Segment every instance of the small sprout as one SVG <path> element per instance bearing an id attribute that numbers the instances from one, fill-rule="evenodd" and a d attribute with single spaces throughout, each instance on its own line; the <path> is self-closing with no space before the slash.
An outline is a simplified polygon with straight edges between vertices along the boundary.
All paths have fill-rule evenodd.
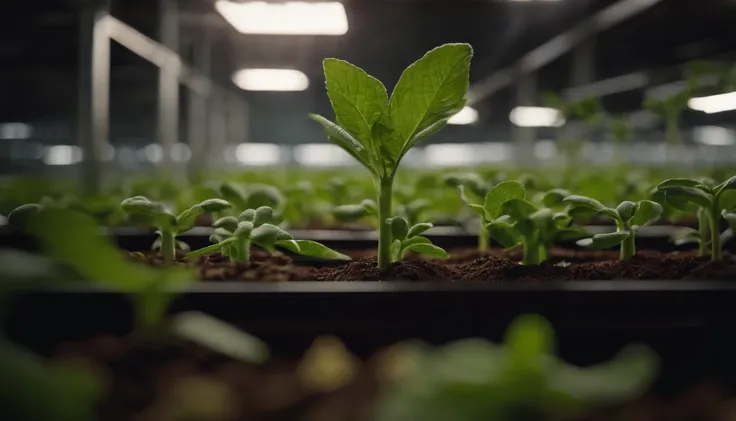
<path id="1" fill-rule="evenodd" d="M 691 233 L 690 237 L 696 237 L 701 245 L 701 250 L 710 241 L 712 260 L 720 260 L 722 256 L 722 246 L 719 222 L 722 216 L 730 224 L 731 214 L 736 211 L 736 195 L 729 192 L 736 189 L 736 175 L 722 183 L 714 186 L 707 180 L 695 180 L 682 178 L 665 180 L 656 187 L 655 194 L 662 193 L 667 204 L 677 209 L 688 210 L 691 204 L 698 208 L 699 230 L 697 235 Z M 704 224 L 708 224 L 709 229 L 705 231 Z"/>
<path id="2" fill-rule="evenodd" d="M 444 259 L 450 257 L 445 250 L 435 245 L 427 238 L 420 235 L 434 226 L 430 223 L 418 223 L 410 227 L 408 222 L 403 218 L 399 216 L 391 217 L 385 222 L 391 227 L 392 245 L 392 262 L 401 262 L 409 251 L 435 258 Z"/>
<path id="3" fill-rule="evenodd" d="M 215 244 L 187 253 L 186 258 L 190 259 L 195 257 L 219 253 L 230 258 L 232 261 L 247 265 L 251 264 L 251 246 L 254 244 L 267 250 L 273 254 L 278 246 L 297 254 L 324 259 L 343 260 L 351 260 L 351 258 L 335 251 L 319 243 L 309 240 L 295 240 L 292 235 L 280 227 L 268 223 L 273 217 L 273 209 L 267 206 L 263 206 L 256 209 L 248 209 L 242 212 L 237 218 L 230 216 L 221 218 L 214 222 L 215 233 L 209 238 Z"/>
<path id="4" fill-rule="evenodd" d="M 611 248 L 620 244 L 620 260 L 627 260 L 635 255 L 635 233 L 638 227 L 648 225 L 657 221 L 661 216 L 664 208 L 658 203 L 647 200 L 637 202 L 625 201 L 621 203 L 614 209 L 605 206 L 597 200 L 585 196 L 573 195 L 565 198 L 564 202 L 572 205 L 568 213 L 573 217 L 580 214 L 581 210 L 588 213 L 592 212 L 600 215 L 604 215 L 610 218 L 616 223 L 617 231 L 609 233 L 597 234 L 592 237 L 579 240 L 577 244 L 584 247 L 601 248 Z"/>
<path id="5" fill-rule="evenodd" d="M 136 196 L 124 200 L 121 204 L 122 209 L 128 214 L 141 218 L 149 225 L 156 228 L 159 237 L 153 245 L 153 249 L 159 249 L 166 263 L 172 263 L 175 258 L 175 251 L 177 244 L 184 250 L 188 250 L 188 246 L 175 240 L 176 236 L 190 230 L 194 227 L 197 218 L 204 213 L 220 212 L 231 207 L 230 203 L 221 199 L 210 199 L 193 206 L 179 214 L 178 216 L 171 212 L 163 203 L 151 201 L 143 196 Z"/>

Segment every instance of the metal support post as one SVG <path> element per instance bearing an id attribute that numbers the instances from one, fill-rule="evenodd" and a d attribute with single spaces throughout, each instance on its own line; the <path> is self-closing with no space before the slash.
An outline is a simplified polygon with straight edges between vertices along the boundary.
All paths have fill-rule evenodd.
<path id="1" fill-rule="evenodd" d="M 516 162 L 525 165 L 531 165 L 535 162 L 534 146 L 536 139 L 536 128 L 532 127 L 520 127 L 514 126 L 513 132 L 516 157 Z M 519 73 L 515 91 L 514 106 L 531 106 L 535 105 L 536 99 L 536 73 Z"/>
<path id="2" fill-rule="evenodd" d="M 189 168 L 190 176 L 202 170 L 206 163 L 206 156 L 208 133 L 208 98 L 203 94 L 190 89 L 188 92 L 188 143 L 192 154 Z M 202 76 L 209 78 L 210 74 L 211 48 L 211 34 L 209 26 L 203 26 L 201 36 L 195 36 L 192 41 L 193 53 L 193 62 L 195 69 L 199 71 Z"/>
<path id="3" fill-rule="evenodd" d="M 158 138 L 164 152 L 162 163 L 163 167 L 171 167 L 172 161 L 171 152 L 173 145 L 179 141 L 179 85 L 178 76 L 181 66 L 181 59 L 169 58 L 159 69 L 158 115 Z M 160 42 L 174 52 L 178 54 L 179 44 L 178 6 L 175 0 L 159 0 L 160 12 L 159 26 Z"/>

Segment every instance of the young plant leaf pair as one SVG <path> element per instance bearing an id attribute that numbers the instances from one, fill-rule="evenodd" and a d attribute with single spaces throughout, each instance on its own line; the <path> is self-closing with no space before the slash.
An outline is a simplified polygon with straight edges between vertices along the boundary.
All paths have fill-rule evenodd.
<path id="1" fill-rule="evenodd" d="M 605 249 L 620 245 L 620 260 L 627 260 L 635 255 L 635 235 L 637 227 L 648 225 L 657 221 L 661 217 L 663 210 L 661 204 L 648 200 L 644 200 L 637 202 L 626 201 L 622 202 L 615 208 L 606 207 L 600 202 L 587 196 L 572 195 L 567 197 L 562 201 L 572 206 L 569 211 L 571 217 L 586 216 L 593 214 L 609 217 L 615 222 L 617 228 L 616 232 L 597 234 L 590 238 L 586 238 L 578 241 L 578 245 L 586 247 Z"/>
<path id="2" fill-rule="evenodd" d="M 191 252 L 185 256 L 189 259 L 195 257 L 219 253 L 229 257 L 232 261 L 244 264 L 251 264 L 251 247 L 253 244 L 275 253 L 278 246 L 297 254 L 325 259 L 342 260 L 351 260 L 351 258 L 326 247 L 319 243 L 309 240 L 295 240 L 293 236 L 278 226 L 268 223 L 273 217 L 273 209 L 267 206 L 263 206 L 256 209 L 248 209 L 241 213 L 238 217 L 228 216 L 218 219 L 213 225 L 215 232 L 209 239 L 216 244 Z"/>
<path id="3" fill-rule="evenodd" d="M 681 178 L 665 180 L 656 187 L 655 194 L 662 193 L 667 204 L 677 209 L 688 210 L 692 204 L 698 208 L 699 224 L 708 224 L 708 230 L 701 226 L 698 231 L 689 234 L 690 238 L 695 238 L 703 245 L 710 243 L 711 248 L 710 252 L 713 260 L 720 260 L 722 256 L 722 245 L 720 227 L 720 219 L 724 218 L 729 224 L 732 236 L 736 218 L 736 175 L 719 184 L 711 183 L 706 180 L 696 180 Z"/>
<path id="4" fill-rule="evenodd" d="M 402 217 L 396 216 L 389 219 L 386 223 L 391 227 L 392 245 L 391 250 L 392 262 L 398 262 L 402 261 L 408 252 L 412 252 L 434 258 L 445 259 L 449 257 L 445 250 L 435 245 L 427 238 L 421 235 L 434 226 L 430 223 L 418 223 L 410 227 L 409 223 Z"/>
<path id="5" fill-rule="evenodd" d="M 309 115 L 312 119 L 322 125 L 330 139 L 343 149 L 370 172 L 373 177 L 377 192 L 377 211 L 379 236 L 378 257 L 378 267 L 385 270 L 390 263 L 392 238 L 390 226 L 386 222 L 393 212 L 392 201 L 394 178 L 402 159 L 411 148 L 424 141 L 444 127 L 452 116 L 461 111 L 465 104 L 465 95 L 469 86 L 469 69 L 473 51 L 469 44 L 446 44 L 430 51 L 403 72 L 390 97 L 382 83 L 359 68 L 347 62 L 336 59 L 326 59 L 323 63 L 327 92 L 336 117 L 336 123 L 318 115 Z"/>
<path id="6" fill-rule="evenodd" d="M 220 212 L 231 207 L 230 203 L 221 199 L 211 199 L 203 201 L 176 215 L 164 204 L 160 202 L 154 202 L 143 196 L 136 196 L 124 200 L 121 204 L 122 209 L 130 215 L 157 229 L 159 237 L 152 247 L 159 248 L 166 263 L 172 263 L 175 259 L 175 251 L 177 244 L 175 237 L 192 229 L 195 225 L 197 218 L 204 213 Z M 183 243 L 179 243 L 180 248 L 189 249 Z"/>

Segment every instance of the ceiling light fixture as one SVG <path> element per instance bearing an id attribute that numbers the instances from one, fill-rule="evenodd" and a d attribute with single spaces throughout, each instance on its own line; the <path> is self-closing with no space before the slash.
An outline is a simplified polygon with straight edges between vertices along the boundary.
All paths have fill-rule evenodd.
<path id="1" fill-rule="evenodd" d="M 216 9 L 238 32 L 246 34 L 297 35 L 344 35 L 348 30 L 348 22 L 343 4 L 337 1 L 327 2 L 317 2 L 289 1 L 277 3 L 269 3 L 262 1 L 256 1 L 236 2 L 224 0 L 218 0 L 215 4 Z"/>
<path id="2" fill-rule="evenodd" d="M 736 92 L 727 93 L 702 97 L 691 98 L 688 102 L 688 106 L 692 109 L 704 112 L 708 114 L 718 113 L 726 111 L 735 110 L 736 108 Z"/>
<path id="3" fill-rule="evenodd" d="M 454 125 L 467 125 L 475 123 L 478 121 L 478 113 L 473 107 L 465 106 L 461 111 L 454 115 L 449 119 L 447 123 Z"/>
<path id="4" fill-rule="evenodd" d="M 307 89 L 309 85 L 309 81 L 307 77 L 303 72 L 292 69 L 241 69 L 233 75 L 233 81 L 240 89 L 251 91 L 303 91 Z"/>
<path id="5" fill-rule="evenodd" d="M 515 125 L 521 127 L 562 127 L 565 123 L 565 118 L 559 110 L 553 108 L 526 106 L 521 106 L 513 108 L 509 115 L 510 121 Z"/>

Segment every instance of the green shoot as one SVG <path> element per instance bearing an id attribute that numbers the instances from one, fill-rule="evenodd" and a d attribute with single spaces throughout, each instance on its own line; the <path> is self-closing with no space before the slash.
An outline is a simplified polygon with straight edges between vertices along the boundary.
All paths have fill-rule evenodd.
<path id="1" fill-rule="evenodd" d="M 380 421 L 402 421 L 411 420 L 434 421 L 486 421 L 490 420 L 519 421 L 558 419 L 572 419 L 577 415 L 592 409 L 612 407 L 640 397 L 648 390 L 656 377 L 659 367 L 659 359 L 651 349 L 642 345 L 631 345 L 624 348 L 610 361 L 589 367 L 574 367 L 554 356 L 555 341 L 553 328 L 547 320 L 538 315 L 523 315 L 512 322 L 504 335 L 504 343 L 500 346 L 478 338 L 460 340 L 438 347 L 416 342 L 403 344 L 395 348 L 395 354 L 402 370 L 391 387 L 379 400 L 376 419 Z"/>
<path id="2" fill-rule="evenodd" d="M 397 216 L 390 218 L 385 222 L 391 227 L 392 246 L 391 249 L 392 262 L 401 262 L 409 251 L 434 258 L 447 259 L 449 256 L 445 250 L 435 245 L 428 238 L 419 235 L 433 227 L 432 223 L 418 223 L 410 227 L 406 219 Z"/>
<path id="3" fill-rule="evenodd" d="M 92 218 L 87 215 L 69 210 L 57 209 L 46 209 L 34 216 L 29 222 L 30 232 L 39 239 L 44 250 L 52 257 L 67 265 L 85 279 L 121 292 L 127 293 L 134 297 L 135 309 L 139 328 L 148 331 L 156 331 L 168 307 L 175 294 L 165 291 L 168 287 L 184 285 L 194 281 L 194 275 L 191 271 L 179 268 L 156 269 L 126 259 L 117 247 L 106 237 L 99 235 L 98 227 Z"/>
<path id="4" fill-rule="evenodd" d="M 330 139 L 370 171 L 376 188 L 378 209 L 377 213 L 379 237 L 378 252 L 378 269 L 386 270 L 391 262 L 392 234 L 387 221 L 393 212 L 392 201 L 394 180 L 401 161 L 409 150 L 424 141 L 444 127 L 449 119 L 465 106 L 465 95 L 469 86 L 469 71 L 473 50 L 469 44 L 446 44 L 430 51 L 403 72 L 389 100 L 386 89 L 380 81 L 370 76 L 363 70 L 347 62 L 336 59 L 326 59 L 323 63 L 328 95 L 336 116 L 336 124 L 321 116 L 312 114 L 311 118 L 323 126 Z"/>
<path id="5" fill-rule="evenodd" d="M 688 208 L 691 203 L 698 207 L 699 225 L 704 226 L 707 220 L 708 231 L 699 228 L 697 236 L 701 244 L 706 244 L 709 240 L 711 248 L 710 252 L 712 260 L 718 260 L 722 258 L 720 223 L 721 217 L 725 217 L 728 222 L 732 215 L 736 210 L 736 195 L 727 193 L 736 188 L 736 175 L 722 183 L 715 186 L 706 184 L 702 181 L 682 178 L 670 179 L 664 181 L 657 186 L 657 190 L 664 193 L 664 198 L 669 205 L 678 209 Z"/>
<path id="6" fill-rule="evenodd" d="M 171 212 L 163 203 L 151 201 L 143 196 L 137 196 L 123 200 L 121 204 L 122 209 L 130 215 L 141 218 L 148 224 L 157 229 L 158 239 L 154 244 L 154 248 L 158 247 L 166 263 L 171 263 L 175 260 L 176 236 L 192 229 L 195 225 L 196 219 L 204 213 L 219 212 L 231 207 L 229 202 L 219 199 L 210 199 L 193 206 L 177 215 Z"/>
<path id="7" fill-rule="evenodd" d="M 582 215 L 588 216 L 592 213 L 609 217 L 615 222 L 617 228 L 616 232 L 597 234 L 590 238 L 579 240 L 576 244 L 586 247 L 607 249 L 620 244 L 620 261 L 626 261 L 635 255 L 635 234 L 638 227 L 648 225 L 657 221 L 661 216 L 664 208 L 658 203 L 647 200 L 637 202 L 625 201 L 621 203 L 614 209 L 605 206 L 597 200 L 585 196 L 573 195 L 565 198 L 564 202 L 571 204 L 569 212 L 570 216 L 575 217 Z"/>
<path id="8" fill-rule="evenodd" d="M 326 247 L 319 243 L 309 240 L 295 240 L 291 234 L 279 227 L 268 223 L 273 217 L 273 209 L 267 206 L 263 206 L 256 209 L 248 209 L 241 213 L 238 218 L 228 216 L 218 219 L 213 225 L 215 232 L 210 238 L 215 244 L 191 252 L 186 255 L 186 259 L 219 253 L 230 258 L 231 261 L 246 265 L 251 264 L 251 248 L 254 244 L 267 250 L 272 253 L 277 252 L 276 247 L 281 247 L 297 254 L 324 259 L 341 260 L 351 260 L 351 258 Z"/>

